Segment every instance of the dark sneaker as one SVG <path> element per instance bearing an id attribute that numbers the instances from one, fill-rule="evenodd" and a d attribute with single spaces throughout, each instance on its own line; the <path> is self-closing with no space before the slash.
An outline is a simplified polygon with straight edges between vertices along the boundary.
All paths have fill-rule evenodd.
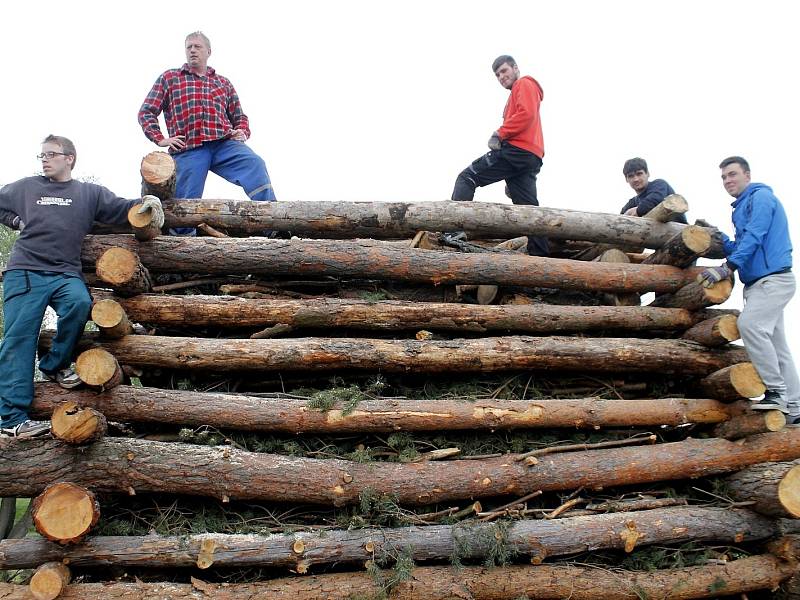
<path id="1" fill-rule="evenodd" d="M 751 405 L 751 409 L 756 410 L 779 410 L 785 413 L 789 411 L 785 399 L 782 398 L 779 393 L 771 390 L 767 390 L 762 400 L 754 401 Z"/>
<path id="2" fill-rule="evenodd" d="M 786 415 L 786 422 L 785 427 L 790 428 L 800 428 L 800 415 Z"/>
<path id="3" fill-rule="evenodd" d="M 83 384 L 83 382 L 77 374 L 72 368 L 64 368 L 55 373 L 41 371 L 45 378 L 51 381 L 57 382 L 62 388 L 69 389 L 75 388 Z"/>
<path id="4" fill-rule="evenodd" d="M 7 437 L 24 438 L 33 438 L 47 435 L 51 429 L 51 425 L 49 421 L 40 421 L 28 420 L 15 426 L 7 428 L 0 428 L 0 434 Z"/>

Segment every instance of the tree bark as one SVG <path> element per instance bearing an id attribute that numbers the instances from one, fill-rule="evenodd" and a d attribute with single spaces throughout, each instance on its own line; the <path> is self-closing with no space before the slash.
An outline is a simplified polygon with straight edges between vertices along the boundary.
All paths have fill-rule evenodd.
<path id="1" fill-rule="evenodd" d="M 106 350 L 102 348 L 90 348 L 80 353 L 76 360 L 76 372 L 84 384 L 98 391 L 103 391 L 111 389 L 121 384 L 124 379 L 122 370 L 116 358 Z"/>
<path id="2" fill-rule="evenodd" d="M 126 567 L 171 568 L 194 567 L 201 552 L 209 566 L 230 568 L 261 567 L 294 567 L 300 560 L 308 565 L 355 564 L 371 559 L 381 563 L 390 562 L 401 552 L 408 551 L 415 561 L 445 560 L 456 554 L 463 560 L 482 560 L 491 554 L 499 530 L 496 523 L 462 523 L 455 525 L 414 526 L 398 528 L 375 528 L 263 535 L 253 534 L 230 535 L 207 533 L 190 536 L 93 536 L 77 546 L 64 547 L 39 539 L 11 540 L 0 542 L 0 570 L 29 568 L 45 561 L 64 561 L 77 567 L 120 566 Z M 639 547 L 657 544 L 676 544 L 690 542 L 742 543 L 767 539 L 779 533 L 774 521 L 748 510 L 685 506 L 547 520 L 524 520 L 511 522 L 503 533 L 504 542 L 514 554 L 533 557 L 538 560 L 600 549 L 624 549 L 631 546 Z"/>
<path id="3" fill-rule="evenodd" d="M 128 296 L 149 292 L 153 285 L 147 268 L 142 265 L 138 257 L 133 251 L 120 247 L 110 247 L 98 255 L 95 267 L 97 276 L 115 290 L 118 294 Z"/>
<path id="4" fill-rule="evenodd" d="M 705 229 L 695 226 L 688 226 L 679 232 L 666 244 L 662 248 L 658 249 L 643 260 L 642 264 L 652 264 L 671 265 L 682 268 L 690 266 L 701 256 L 707 254 L 711 241 L 710 236 Z"/>
<path id="5" fill-rule="evenodd" d="M 58 404 L 52 411 L 51 421 L 53 437 L 67 443 L 79 445 L 94 442 L 104 437 L 107 431 L 107 421 L 103 414 L 90 407 L 80 406 L 74 399 L 69 399 Z"/>
<path id="6" fill-rule="evenodd" d="M 116 339 L 133 333 L 133 328 L 127 315 L 124 309 L 120 303 L 113 299 L 104 299 L 96 300 L 92 307 L 91 316 L 91 320 L 95 323 L 102 334 L 106 337 Z M 154 298 L 166 298 L 163 296 L 154 296 Z"/>
<path id="7" fill-rule="evenodd" d="M 692 281 L 674 293 L 669 293 L 656 296 L 650 306 L 655 307 L 678 308 L 684 308 L 691 311 L 697 311 L 716 304 L 721 304 L 729 298 L 732 291 L 732 283 L 728 280 L 724 280 L 707 288 L 696 282 Z"/>
<path id="8" fill-rule="evenodd" d="M 786 423 L 786 419 L 782 412 L 775 410 L 762 411 L 740 415 L 720 424 L 714 428 L 714 436 L 721 437 L 727 439 L 736 439 L 760 433 L 772 432 L 782 430 Z"/>
<path id="9" fill-rule="evenodd" d="M 747 501 L 756 501 L 752 509 L 764 514 L 780 518 L 800 518 L 800 459 L 789 462 L 769 462 L 749 467 L 726 478 L 731 493 L 736 500 Z"/>
<path id="10" fill-rule="evenodd" d="M 257 233 L 266 229 L 292 232 L 297 235 L 318 237 L 412 238 L 419 230 L 440 231 L 465 231 L 474 239 L 508 239 L 521 236 L 537 235 L 559 240 L 585 240 L 599 243 L 622 244 L 652 248 L 661 247 L 686 225 L 675 223 L 661 223 L 653 220 L 614 214 L 585 212 L 544 207 L 519 206 L 477 202 L 457 203 L 450 201 L 415 203 L 352 202 L 283 202 L 267 204 L 249 201 L 205 200 L 175 200 L 165 203 L 166 221 L 168 227 L 195 227 L 203 221 L 216 228 L 247 233 Z"/>
<path id="11" fill-rule="evenodd" d="M 48 418 L 61 401 L 69 399 L 83 407 L 92 407 L 113 420 L 125 422 L 164 423 L 195 427 L 208 425 L 219 428 L 247 431 L 276 431 L 292 433 L 334 433 L 536 428 L 585 428 L 668 425 L 675 426 L 688 423 L 720 423 L 742 412 L 740 405 L 726 405 L 713 400 L 672 398 L 635 400 L 568 399 L 536 400 L 480 400 L 473 402 L 453 400 L 364 399 L 352 411 L 345 411 L 341 403 L 326 412 L 310 408 L 307 400 L 286 398 L 264 398 L 239 394 L 209 393 L 120 386 L 103 394 L 77 390 L 66 391 L 55 384 L 36 383 L 32 413 L 37 418 Z"/>
<path id="12" fill-rule="evenodd" d="M 94 494 L 90 491 L 76 484 L 67 482 L 59 482 L 47 486 L 42 493 L 32 500 L 32 511 L 33 523 L 39 533 L 44 537 L 60 544 L 72 544 L 80 542 L 96 524 L 99 519 L 100 513 L 99 505 Z"/>
<path id="13" fill-rule="evenodd" d="M 127 299 L 100 300 L 93 309 L 93 317 L 100 307 L 110 315 L 97 322 L 98 326 L 119 322 L 119 315 L 126 313 L 135 322 L 168 327 L 203 327 L 258 328 L 283 323 L 298 329 L 315 329 L 332 328 L 387 331 L 428 329 L 438 331 L 471 332 L 517 331 L 527 333 L 568 333 L 592 331 L 664 331 L 689 329 L 695 322 L 695 316 L 683 309 L 553 305 L 517 305 L 485 306 L 430 302 L 348 300 L 335 298 L 316 298 L 312 300 L 260 299 L 246 299 L 237 297 L 200 295 L 180 296 L 144 294 Z M 102 292 L 92 290 L 93 297 L 102 297 Z"/>
<path id="14" fill-rule="evenodd" d="M 702 321 L 689 329 L 683 334 L 682 339 L 684 339 L 697 342 L 709 347 L 714 347 L 726 344 L 738 340 L 740 336 L 737 324 L 737 316 L 733 315 L 720 315 L 720 316 Z"/>
<path id="15" fill-rule="evenodd" d="M 116 247 L 138 254 L 143 264 L 155 272 L 181 273 L 293 275 L 367 278 L 439 284 L 482 284 L 513 285 L 591 291 L 628 292 L 674 292 L 691 282 L 702 269 L 680 269 L 666 265 L 602 264 L 528 256 L 515 253 L 456 253 L 385 246 L 373 246 L 352 241 L 239 239 L 204 237 L 195 238 L 160 236 L 147 243 L 137 243 L 131 235 L 86 236 L 82 256 L 84 266 L 90 268 L 106 250 Z"/>
<path id="16" fill-rule="evenodd" d="M 698 390 L 709 397 L 721 400 L 733 400 L 745 398 L 755 398 L 765 393 L 766 389 L 754 366 L 749 362 L 742 362 L 724 368 L 707 376 L 698 383 Z"/>
<path id="17" fill-rule="evenodd" d="M 150 194 L 158 197 L 163 203 L 174 198 L 176 183 L 176 167 L 174 159 L 165 151 L 153 151 L 145 156 L 142 160 L 140 170 L 142 178 L 142 196 Z"/>
<path id="18" fill-rule="evenodd" d="M 639 307 L 641 303 L 640 295 L 636 293 L 612 294 L 607 293 L 603 295 L 603 303 L 607 305 L 619 307 L 620 306 L 634 306 Z M 630 260 L 624 251 L 614 248 L 607 249 L 599 256 L 593 260 L 596 262 L 619 263 L 630 263 Z"/>
<path id="19" fill-rule="evenodd" d="M 0 487 L 8 496 L 29 497 L 40 492 L 55 476 L 103 492 L 159 492 L 227 498 L 268 500 L 341 506 L 359 501 L 359 495 L 369 488 L 380 494 L 389 494 L 402 504 L 423 505 L 467 498 L 480 498 L 507 494 L 519 496 L 540 489 L 544 491 L 572 490 L 582 487 L 592 489 L 700 477 L 738 470 L 759 462 L 800 459 L 800 429 L 785 429 L 779 432 L 757 435 L 735 442 L 715 438 L 649 445 L 551 454 L 528 466 L 513 455 L 477 460 L 427 461 L 407 464 L 383 462 L 361 463 L 336 459 L 312 459 L 246 452 L 226 447 L 210 447 L 109 437 L 83 449 L 44 439 L 28 440 L 23 444 L 11 439 L 0 438 Z"/>
<path id="20" fill-rule="evenodd" d="M 60 596 L 70 582 L 71 578 L 71 574 L 69 569 L 66 565 L 59 562 L 50 562 L 40 565 L 32 576 L 29 585 L 29 589 L 31 594 L 35 600 L 53 600 Z"/>
<path id="21" fill-rule="evenodd" d="M 492 372 L 510 370 L 545 369 L 592 372 L 639 372 L 678 373 L 703 376 L 746 359 L 745 349 L 733 347 L 709 349 L 694 343 L 678 340 L 623 338 L 534 337 L 520 336 L 447 340 L 389 340 L 358 338 L 239 339 L 210 339 L 156 336 L 127 336 L 118 340 L 104 340 L 86 333 L 78 350 L 98 345 L 115 356 L 120 363 L 132 366 L 214 371 L 277 371 L 286 370 L 323 371 L 346 369 L 425 373 L 448 372 Z M 50 347 L 53 331 L 41 333 L 39 341 L 42 348 Z"/>
<path id="22" fill-rule="evenodd" d="M 191 584 L 163 583 L 94 583 L 69 585 L 62 596 L 63 600 L 137 600 L 147 598 L 244 600 L 264 599 L 277 600 L 350 600 L 356 597 L 372 598 L 388 592 L 387 600 L 451 600 L 457 598 L 469 598 L 473 600 L 516 600 L 524 596 L 534 599 L 607 600 L 640 600 L 644 598 L 666 598 L 680 600 L 726 596 L 764 589 L 771 590 L 794 575 L 798 565 L 767 554 L 739 559 L 727 563 L 646 572 L 612 571 L 591 566 L 552 565 L 489 567 L 420 567 L 412 569 L 408 579 L 387 590 L 369 573 L 353 572 L 283 578 L 265 582 L 242 584 L 211 584 L 193 578 Z M 27 587 L 0 583 L 0 600 L 27 600 Z M 388 580 L 393 573 L 384 572 L 381 580 Z"/>

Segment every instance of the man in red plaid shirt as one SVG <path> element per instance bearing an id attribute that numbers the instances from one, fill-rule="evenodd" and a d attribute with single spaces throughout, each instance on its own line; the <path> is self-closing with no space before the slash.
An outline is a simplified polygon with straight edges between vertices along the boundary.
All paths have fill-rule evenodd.
<path id="1" fill-rule="evenodd" d="M 146 137 L 161 147 L 166 147 L 175 159 L 177 169 L 176 198 L 201 198 L 209 170 L 243 188 L 250 199 L 258 201 L 275 201 L 276 199 L 264 161 L 244 143 L 250 137 L 249 120 L 242 110 L 238 95 L 228 79 L 219 75 L 207 64 L 211 51 L 209 39 L 200 31 L 187 35 L 185 42 L 186 62 L 181 68 L 167 70 L 159 76 L 139 110 L 138 119 Z M 158 117 L 163 110 L 169 137 L 164 136 L 159 126 Z M 194 236 L 193 228 L 177 228 L 170 233 Z"/>

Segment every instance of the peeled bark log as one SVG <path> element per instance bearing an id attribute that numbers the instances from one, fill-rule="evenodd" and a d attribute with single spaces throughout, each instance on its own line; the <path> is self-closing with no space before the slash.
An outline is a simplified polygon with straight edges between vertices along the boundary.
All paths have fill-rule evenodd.
<path id="1" fill-rule="evenodd" d="M 492 567 L 419 567 L 411 570 L 408 579 L 398 583 L 388 593 L 388 600 L 451 600 L 455 598 L 469 598 L 473 600 L 516 600 L 523 596 L 532 599 L 609 600 L 640 600 L 644 598 L 668 598 L 672 600 L 719 597 L 720 593 L 733 595 L 762 589 L 771 590 L 794 575 L 797 566 L 768 554 L 739 559 L 726 563 L 646 572 L 612 571 L 588 566 L 551 565 Z M 161 583 L 95 583 L 70 585 L 62 597 L 66 600 L 139 600 L 143 598 L 162 598 L 194 600 L 217 598 L 228 600 L 252 600 L 259 598 L 275 600 L 350 600 L 355 597 L 374 598 L 388 592 L 370 573 L 350 572 L 278 579 L 267 582 L 244 584 L 211 584 L 193 578 L 191 584 Z M 27 588 L 18 585 L 0 584 L 0 597 L 4 600 L 26 600 Z M 381 575 L 381 581 L 388 581 L 393 574 L 388 571 Z"/>
<path id="2" fill-rule="evenodd" d="M 455 525 L 434 525 L 421 527 L 381 528 L 261 535 L 200 534 L 191 536 L 133 536 L 91 537 L 78 546 L 64 547 L 39 539 L 0 541 L 0 569 L 29 568 L 45 560 L 64 561 L 78 567 L 118 566 L 174 569 L 194 566 L 202 553 L 209 566 L 230 568 L 261 567 L 293 567 L 300 559 L 308 565 L 355 564 L 370 559 L 380 563 L 392 562 L 397 555 L 407 550 L 415 561 L 445 560 L 456 554 L 463 560 L 482 560 L 491 554 L 499 529 L 495 523 L 462 523 Z M 738 543 L 765 540 L 777 534 L 779 528 L 773 521 L 749 510 L 685 506 L 547 520 L 522 520 L 509 523 L 503 534 L 504 541 L 514 554 L 532 557 L 537 560 L 601 549 L 626 550 L 656 544 L 676 544 L 690 542 Z"/>
<path id="3" fill-rule="evenodd" d="M 721 437 L 727 439 L 736 439 L 760 433 L 774 432 L 783 429 L 786 423 L 786 419 L 782 412 L 777 410 L 770 410 L 740 415 L 735 417 L 730 420 L 720 424 L 714 429 L 714 436 Z"/>
<path id="4" fill-rule="evenodd" d="M 315 338 L 254 340 L 218 339 L 154 336 L 130 336 L 117 340 L 103 340 L 85 333 L 78 349 L 99 344 L 124 364 L 139 367 L 154 367 L 212 371 L 278 371 L 285 370 L 324 371 L 340 369 L 381 370 L 388 372 L 492 372 L 508 370 L 543 369 L 600 372 L 640 372 L 679 373 L 703 376 L 746 359 L 743 348 L 708 349 L 694 343 L 677 340 L 625 338 L 591 338 L 514 336 L 474 339 L 440 340 L 389 340 L 358 338 Z M 48 348 L 54 333 L 47 331 L 41 334 L 39 341 L 42 348 Z"/>
<path id="5" fill-rule="evenodd" d="M 85 448 L 76 448 L 53 440 L 39 439 L 21 442 L 0 438 L 0 487 L 8 496 L 29 497 L 39 492 L 55 475 L 102 492 L 159 492 L 227 498 L 268 500 L 340 506 L 356 502 L 366 489 L 393 496 L 402 504 L 423 505 L 467 498 L 481 498 L 505 494 L 521 496 L 536 490 L 548 491 L 590 489 L 700 477 L 734 471 L 759 462 L 800 459 L 800 429 L 785 429 L 779 432 L 757 435 L 735 442 L 714 438 L 652 445 L 549 454 L 530 467 L 512 455 L 478 460 L 427 461 L 418 463 L 360 463 L 335 459 L 310 459 L 241 451 L 236 449 L 116 438 L 107 438 Z"/>
<path id="6" fill-rule="evenodd" d="M 127 249 L 119 247 L 111 247 L 103 252 L 97 259 L 96 266 L 96 273 L 100 279 L 106 283 L 121 295 L 134 295 L 149 292 L 152 287 L 152 283 L 149 272 L 140 262 L 135 253 Z"/>
<path id="7" fill-rule="evenodd" d="M 528 256 L 515 253 L 457 253 L 362 244 L 353 241 L 240 239 L 201 237 L 194 238 L 161 236 L 139 245 L 131 235 L 86 236 L 83 246 L 82 261 L 89 269 L 108 248 L 117 247 L 138 254 L 145 266 L 154 271 L 177 273 L 296 275 L 368 278 L 438 284 L 485 284 L 530 286 L 561 289 L 619 292 L 674 292 L 691 282 L 702 269 L 680 269 L 663 265 L 644 265 L 588 264 L 584 262 Z"/>
<path id="8" fill-rule="evenodd" d="M 665 245 L 648 256 L 641 264 L 654 264 L 671 265 L 682 268 L 690 266 L 701 256 L 707 254 L 711 241 L 710 235 L 705 229 L 695 226 L 688 226 L 682 230 Z"/>
<path id="9" fill-rule="evenodd" d="M 121 384 L 125 378 L 121 368 L 115 357 L 103 348 L 91 348 L 80 353 L 76 360 L 76 373 L 86 385 L 98 391 L 103 391 L 111 389 Z"/>
<path id="10" fill-rule="evenodd" d="M 656 206 L 647 213 L 643 218 L 651 219 L 663 223 L 671 221 L 677 217 L 685 214 L 688 210 L 688 203 L 683 196 L 676 194 L 672 194 L 667 196 Z"/>
<path id="11" fill-rule="evenodd" d="M 77 445 L 89 443 L 102 439 L 107 431 L 107 422 L 105 416 L 91 407 L 80 406 L 76 400 L 66 400 L 55 407 L 51 415 L 52 434 L 55 438 L 68 443 Z"/>
<path id="12" fill-rule="evenodd" d="M 387 331 L 428 329 L 438 331 L 457 331 L 482 333 L 496 331 L 517 331 L 527 333 L 567 333 L 603 330 L 661 331 L 687 329 L 695 323 L 695 317 L 686 310 L 645 307 L 623 308 L 592 306 L 520 305 L 484 306 L 429 302 L 345 300 L 334 298 L 317 298 L 312 300 L 250 299 L 228 296 L 178 296 L 143 294 L 127 299 L 103 300 L 96 303 L 114 317 L 103 318 L 104 323 L 116 322 L 118 313 L 126 313 L 136 322 L 168 327 L 263 327 L 284 323 L 298 329 L 334 328 Z M 102 290 L 92 290 L 94 297 L 102 297 Z"/>
<path id="13" fill-rule="evenodd" d="M 128 221 L 132 227 L 135 238 L 139 241 L 145 242 L 151 240 L 161 234 L 161 230 L 153 220 L 153 212 L 149 208 L 145 213 L 140 213 L 141 204 L 136 204 L 129 209 L 128 214 Z"/>
<path id="14" fill-rule="evenodd" d="M 196 427 L 207 425 L 218 428 L 248 431 L 276 431 L 294 433 L 330 433 L 538 428 L 585 428 L 668 425 L 675 426 L 688 423 L 720 423 L 743 412 L 739 405 L 727 405 L 712 400 L 669 398 L 654 400 L 605 400 L 596 398 L 544 400 L 479 400 L 471 403 L 455 400 L 365 399 L 349 412 L 340 404 L 326 411 L 309 408 L 307 400 L 284 398 L 271 399 L 239 394 L 209 393 L 120 386 L 100 395 L 85 391 L 66 391 L 55 384 L 36 383 L 32 414 L 39 418 L 47 418 L 63 399 L 70 398 L 81 406 L 94 408 L 113 420 L 126 422 L 165 423 Z"/>
<path id="15" fill-rule="evenodd" d="M 44 537 L 60 544 L 72 544 L 80 542 L 96 524 L 99 519 L 100 513 L 99 505 L 93 492 L 73 483 L 60 482 L 47 486 L 45 490 L 32 501 L 32 510 L 33 522 L 38 532 Z"/>
<path id="16" fill-rule="evenodd" d="M 32 596 L 37 600 L 53 600 L 62 594 L 71 580 L 71 574 L 69 569 L 66 565 L 59 562 L 48 562 L 38 567 L 31 578 L 29 585 L 29 589 Z"/>
<path id="17" fill-rule="evenodd" d="M 707 288 L 694 281 L 690 282 L 675 293 L 657 295 L 649 307 L 683 308 L 694 311 L 725 302 L 731 295 L 733 284 L 728 280 L 723 280 Z"/>
<path id="18" fill-rule="evenodd" d="M 202 199 L 198 200 L 175 200 L 165 203 L 166 221 L 168 227 L 195 227 L 203 221 L 216 228 L 255 234 L 268 229 L 318 237 L 412 238 L 419 230 L 438 231 L 465 231 L 474 239 L 508 239 L 521 236 L 537 235 L 560 240 L 585 240 L 599 243 L 622 244 L 652 248 L 661 247 L 686 225 L 675 223 L 665 223 L 622 215 L 586 212 L 545 207 L 519 206 L 477 202 L 457 203 L 450 201 L 415 203 L 355 202 L 282 202 L 269 204 L 247 201 Z"/>
<path id="19" fill-rule="evenodd" d="M 733 315 L 720 315 L 720 316 L 710 319 L 701 322 L 689 329 L 683 334 L 682 339 L 693 341 L 697 342 L 709 347 L 714 347 L 722 345 L 738 340 L 740 336 L 737 324 L 737 316 Z"/>
<path id="20" fill-rule="evenodd" d="M 800 518 L 800 459 L 789 462 L 770 462 L 752 466 L 725 478 L 731 493 L 735 499 L 743 501 L 756 501 L 752 509 L 764 514 L 780 518 Z"/>
<path id="21" fill-rule="evenodd" d="M 174 197 L 176 184 L 176 167 L 174 159 L 166 152 L 160 151 L 153 151 L 145 156 L 142 160 L 140 170 L 142 178 L 142 195 L 153 195 L 157 197 L 163 202 L 170 200 Z"/>
<path id="22" fill-rule="evenodd" d="M 721 400 L 734 400 L 744 398 L 755 398 L 765 393 L 766 389 L 753 364 L 749 362 L 742 362 L 724 368 L 707 376 L 699 382 L 698 388 L 704 395 Z"/>
<path id="23" fill-rule="evenodd" d="M 94 303 L 91 314 L 91 319 L 105 337 L 112 338 L 119 338 L 133 333 L 133 328 L 124 309 L 117 300 L 109 299 L 103 299 Z M 158 296 L 158 298 L 164 298 L 164 296 Z"/>

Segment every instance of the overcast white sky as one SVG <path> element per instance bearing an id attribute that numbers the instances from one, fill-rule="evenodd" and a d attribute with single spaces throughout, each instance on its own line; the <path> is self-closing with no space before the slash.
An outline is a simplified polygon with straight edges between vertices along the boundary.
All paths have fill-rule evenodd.
<path id="1" fill-rule="evenodd" d="M 499 126 L 506 95 L 489 68 L 497 54 L 514 55 L 523 73 L 536 77 L 544 88 L 543 118 L 546 154 L 539 180 L 540 203 L 552 207 L 614 212 L 632 195 L 620 171 L 625 159 L 639 155 L 648 161 L 652 177 L 663 177 L 690 202 L 690 218 L 704 217 L 731 233 L 729 198 L 720 184 L 718 162 L 728 155 L 741 154 L 750 161 L 754 180 L 770 184 L 789 212 L 795 244 L 800 243 L 796 146 L 800 136 L 797 64 L 800 47 L 796 18 L 790 2 L 695 1 L 411 1 L 388 3 L 371 1 L 201 2 L 44 1 L 4 3 L 0 50 L 4 59 L 4 93 L 0 97 L 5 141 L 0 182 L 11 181 L 38 171 L 39 141 L 50 132 L 73 138 L 79 154 L 76 176 L 92 175 L 120 196 L 139 195 L 139 161 L 155 147 L 143 135 L 136 120 L 137 109 L 160 71 L 183 64 L 184 34 L 200 28 L 212 39 L 210 65 L 233 81 L 252 124 L 251 146 L 265 159 L 279 200 L 336 200 L 423 201 L 448 199 L 457 173 L 486 150 L 486 139 Z M 242 191 L 210 175 L 205 197 L 245 198 Z M 476 200 L 504 202 L 502 183 L 479 190 Z M 800 328 L 796 299 L 787 313 L 794 339 Z M 737 286 L 733 305 L 741 305 L 741 289 Z"/>

